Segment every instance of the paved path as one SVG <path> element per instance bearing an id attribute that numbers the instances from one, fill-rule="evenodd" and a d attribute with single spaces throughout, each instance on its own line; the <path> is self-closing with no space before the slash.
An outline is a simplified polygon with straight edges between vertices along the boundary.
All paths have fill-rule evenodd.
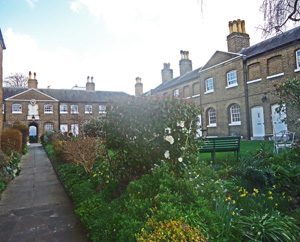
<path id="1" fill-rule="evenodd" d="M 55 173 L 51 164 L 42 146 L 38 144 L 34 144 L 29 146 L 29 153 L 22 157 L 21 165 L 22 169 L 20 175 L 13 180 L 2 194 L 2 200 L 0 200 L 0 241 L 9 241 L 20 242 L 24 241 L 33 242 L 45 241 L 58 242 L 66 242 L 70 241 L 75 242 L 88 241 L 80 224 L 73 211 L 73 205 Z"/>

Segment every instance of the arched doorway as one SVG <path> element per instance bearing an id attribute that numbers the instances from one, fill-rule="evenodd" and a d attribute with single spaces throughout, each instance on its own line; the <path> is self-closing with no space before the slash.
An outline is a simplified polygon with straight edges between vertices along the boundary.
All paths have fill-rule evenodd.
<path id="1" fill-rule="evenodd" d="M 29 142 L 32 143 L 37 143 L 38 141 L 38 127 L 37 123 L 33 122 L 29 124 Z"/>

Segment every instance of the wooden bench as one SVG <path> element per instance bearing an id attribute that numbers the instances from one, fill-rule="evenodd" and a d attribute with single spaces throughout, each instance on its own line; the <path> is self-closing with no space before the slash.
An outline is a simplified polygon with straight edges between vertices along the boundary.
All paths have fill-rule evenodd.
<path id="1" fill-rule="evenodd" d="M 211 153 L 213 164 L 215 164 L 215 153 L 218 152 L 229 152 L 234 151 L 236 155 L 238 162 L 239 157 L 240 147 L 240 141 L 241 137 L 239 136 L 228 136 L 224 137 L 221 137 L 205 138 L 199 145 L 198 153 Z"/>

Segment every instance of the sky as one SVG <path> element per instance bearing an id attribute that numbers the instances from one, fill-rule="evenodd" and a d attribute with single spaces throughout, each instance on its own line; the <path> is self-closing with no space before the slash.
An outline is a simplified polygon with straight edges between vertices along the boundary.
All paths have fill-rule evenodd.
<path id="1" fill-rule="evenodd" d="M 6 47 L 3 56 L 3 78 L 8 77 L 12 73 L 22 73 L 28 76 L 29 71 L 36 72 L 39 88 L 71 89 L 75 85 L 84 87 L 88 76 L 93 76 L 96 90 L 111 91 L 121 91 L 134 95 L 134 86 L 136 82 L 136 77 L 141 77 L 145 92 L 155 88 L 162 82 L 161 71 L 164 63 L 170 63 L 175 77 L 179 75 L 180 50 L 189 51 L 189 56 L 192 61 L 193 69 L 203 66 L 217 50 L 227 51 L 227 45 L 226 38 L 229 33 L 228 22 L 239 19 L 245 20 L 246 31 L 250 36 L 250 45 L 263 41 L 261 32 L 257 27 L 263 24 L 263 14 L 259 11 L 262 0 L 205 0 L 201 8 L 201 0 L 96 0 L 0 0 L 0 26 Z"/>

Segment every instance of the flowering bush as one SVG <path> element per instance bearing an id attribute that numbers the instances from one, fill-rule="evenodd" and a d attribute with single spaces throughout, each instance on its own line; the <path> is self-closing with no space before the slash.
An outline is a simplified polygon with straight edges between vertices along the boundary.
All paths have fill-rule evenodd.
<path id="1" fill-rule="evenodd" d="M 207 241 L 203 236 L 201 231 L 199 229 L 192 227 L 183 221 L 181 217 L 181 221 L 171 220 L 159 221 L 159 222 L 154 219 L 148 219 L 147 226 L 151 232 L 148 232 L 144 227 L 141 231 L 141 234 L 137 234 L 137 241 L 155 241 L 159 242 L 168 241 L 180 241 L 184 242 L 191 241 L 203 242 Z"/>
<path id="2" fill-rule="evenodd" d="M 129 99 L 120 103 L 116 103 L 110 108 L 108 108 L 107 121 L 105 128 L 107 135 L 107 147 L 114 152 L 112 171 L 130 179 L 141 176 L 141 174 L 148 173 L 154 164 L 158 164 L 163 160 L 172 164 L 174 170 L 178 169 L 178 163 L 184 161 L 184 154 L 196 149 L 190 141 L 196 136 L 198 116 L 201 110 L 193 104 L 186 101 L 169 99 L 165 99 L 153 97 L 141 98 Z"/>

